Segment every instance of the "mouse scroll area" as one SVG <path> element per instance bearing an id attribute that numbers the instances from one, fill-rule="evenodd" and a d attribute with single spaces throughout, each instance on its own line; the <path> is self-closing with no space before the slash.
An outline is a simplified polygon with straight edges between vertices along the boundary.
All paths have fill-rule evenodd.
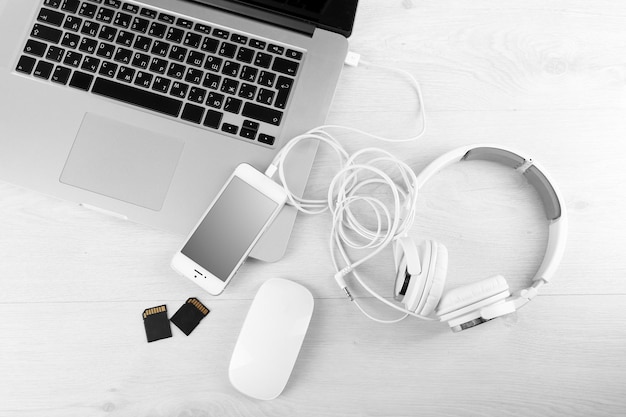
<path id="1" fill-rule="evenodd" d="M 275 399 L 282 393 L 290 377 L 308 328 L 313 311 L 314 301 L 311 293 L 301 285 L 285 279 L 270 279 L 262 285 L 254 299 L 244 322 L 230 362 L 229 377 L 232 385 L 241 392 L 256 399 L 267 400 Z"/>

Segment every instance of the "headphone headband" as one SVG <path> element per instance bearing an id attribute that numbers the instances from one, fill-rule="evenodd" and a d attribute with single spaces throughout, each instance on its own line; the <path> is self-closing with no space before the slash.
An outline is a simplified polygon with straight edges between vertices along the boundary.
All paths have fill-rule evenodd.
<path id="1" fill-rule="evenodd" d="M 489 145 L 473 145 L 455 149 L 443 155 L 432 162 L 417 176 L 417 186 L 421 188 L 433 176 L 446 167 L 460 161 L 469 160 L 484 160 L 499 163 L 517 170 L 526 177 L 528 181 L 538 192 L 542 201 L 549 224 L 549 231 L 548 242 L 544 258 L 533 279 L 535 284 L 519 293 L 516 302 L 516 307 L 520 307 L 536 295 L 539 286 L 551 280 L 563 256 L 565 247 L 567 231 L 567 213 L 561 197 L 556 187 L 544 170 L 535 164 L 531 158 L 525 157 L 514 151 L 497 146 Z"/>

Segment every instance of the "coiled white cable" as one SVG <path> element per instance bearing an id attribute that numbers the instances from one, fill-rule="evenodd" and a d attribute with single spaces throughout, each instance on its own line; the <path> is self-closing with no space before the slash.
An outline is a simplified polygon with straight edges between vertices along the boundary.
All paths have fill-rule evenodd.
<path id="1" fill-rule="evenodd" d="M 420 85 L 411 74 L 402 70 L 362 62 L 366 65 L 399 73 L 409 78 L 416 90 L 422 122 L 421 130 L 410 138 L 393 139 L 371 134 L 355 128 L 333 125 L 320 126 L 292 139 L 279 151 L 265 174 L 272 178 L 277 172 L 279 181 L 287 193 L 289 204 L 306 214 L 317 214 L 330 211 L 333 219 L 329 242 L 331 259 L 336 272 L 334 279 L 367 318 L 384 323 L 395 323 L 411 315 L 426 319 L 430 319 L 411 312 L 389 301 L 371 289 L 361 278 L 355 269 L 376 256 L 397 238 L 407 234 L 413 224 L 418 191 L 415 173 L 408 165 L 388 152 L 378 148 L 366 148 L 349 155 L 341 145 L 327 130 L 342 129 L 367 137 L 389 142 L 403 142 L 414 141 L 425 135 L 426 119 Z M 289 154 L 301 141 L 315 140 L 333 149 L 339 160 L 339 170 L 330 183 L 326 199 L 305 199 L 294 194 L 287 185 L 284 163 Z M 364 289 L 384 304 L 404 313 L 402 317 L 392 320 L 384 320 L 374 317 L 366 311 L 350 293 L 344 279 L 348 272 L 352 274 Z M 355 204 L 365 205 L 376 219 L 374 227 L 369 227 L 352 211 Z M 385 188 L 392 201 L 388 203 L 371 195 L 371 187 Z M 347 249 L 360 250 L 367 249 L 368 253 L 354 261 L 347 253 Z M 342 257 L 341 263 L 337 257 L 337 252 Z"/>

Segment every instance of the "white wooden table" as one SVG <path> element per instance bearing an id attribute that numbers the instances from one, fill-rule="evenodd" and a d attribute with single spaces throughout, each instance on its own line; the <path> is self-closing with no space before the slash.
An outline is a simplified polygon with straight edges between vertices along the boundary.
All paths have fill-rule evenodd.
<path id="1" fill-rule="evenodd" d="M 299 216 L 286 257 L 278 263 L 248 262 L 222 296 L 213 298 L 169 269 L 169 259 L 185 238 L 112 218 L 5 183 L 0 183 L 0 416 L 354 416 L 571 416 L 624 415 L 626 411 L 626 220 L 626 3 L 614 1 L 488 1 L 362 0 L 350 47 L 369 61 L 406 69 L 422 82 L 429 119 L 428 133 L 418 143 L 389 145 L 343 133 L 338 135 L 350 152 L 365 146 L 382 146 L 407 160 L 418 171 L 439 154 L 465 144 L 489 142 L 518 149 L 541 162 L 559 184 L 569 210 L 570 230 L 567 251 L 556 278 L 535 300 L 516 314 L 455 335 L 444 324 L 408 319 L 396 325 L 379 325 L 364 318 L 334 284 L 327 246 L 330 218 Z M 527 283 L 541 261 L 548 234 L 539 198 L 531 187 L 512 170 L 486 163 L 466 163 L 453 166 L 423 188 L 413 237 L 439 239 L 450 251 L 448 288 L 501 273 L 515 289 Z M 228 383 L 227 368 L 240 327 L 257 288 L 270 277 L 288 278 L 307 286 L 315 296 L 316 311 L 287 389 L 277 400 L 259 403 L 240 394 Z M 416 127 L 416 98 L 405 81 L 378 69 L 346 68 L 327 121 L 396 137 L 408 136 Z M 143 309 L 166 303 L 171 314 L 191 296 L 198 297 L 213 311 L 188 338 L 173 326 L 174 337 L 147 344 L 141 316 Z M 386 255 L 362 270 L 373 286 L 386 294 L 391 294 L 392 262 Z M 323 150 L 309 186 L 310 195 L 322 194 L 335 160 Z M 380 315 L 391 317 L 395 314 L 364 298 L 363 302 Z"/>

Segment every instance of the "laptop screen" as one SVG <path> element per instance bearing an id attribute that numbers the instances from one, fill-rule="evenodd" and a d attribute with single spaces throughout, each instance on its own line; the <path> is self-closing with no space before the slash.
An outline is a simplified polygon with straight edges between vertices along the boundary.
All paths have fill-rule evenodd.
<path id="1" fill-rule="evenodd" d="M 291 16 L 310 22 L 317 26 L 349 36 L 352 30 L 358 0 L 236 0 L 240 2 L 260 7 Z"/>
<path id="2" fill-rule="evenodd" d="M 192 0 L 199 2 L 219 7 L 229 8 L 238 4 L 245 7 L 252 7 L 273 15 L 280 15 L 285 16 L 306 22 L 320 28 L 339 33 L 347 37 L 351 34 L 356 12 L 358 0 Z"/>

